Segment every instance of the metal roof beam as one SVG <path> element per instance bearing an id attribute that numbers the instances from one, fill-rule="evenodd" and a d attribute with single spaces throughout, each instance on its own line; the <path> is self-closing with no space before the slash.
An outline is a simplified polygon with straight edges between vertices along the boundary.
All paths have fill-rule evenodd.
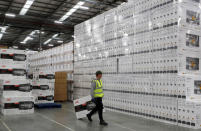
<path id="1" fill-rule="evenodd" d="M 14 3 L 14 0 L 13 0 L 11 1 L 10 2 L 10 3 L 7 9 L 7 13 L 8 12 L 10 8 L 11 8 L 13 3 Z"/>

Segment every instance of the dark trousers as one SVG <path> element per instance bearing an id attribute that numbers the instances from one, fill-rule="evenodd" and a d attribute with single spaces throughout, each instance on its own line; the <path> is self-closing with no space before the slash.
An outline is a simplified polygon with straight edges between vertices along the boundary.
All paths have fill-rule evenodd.
<path id="1" fill-rule="evenodd" d="M 102 121 L 103 121 L 103 107 L 102 98 L 96 98 L 95 97 L 94 102 L 96 106 L 89 114 L 91 116 L 97 112 L 98 110 L 99 120 Z"/>

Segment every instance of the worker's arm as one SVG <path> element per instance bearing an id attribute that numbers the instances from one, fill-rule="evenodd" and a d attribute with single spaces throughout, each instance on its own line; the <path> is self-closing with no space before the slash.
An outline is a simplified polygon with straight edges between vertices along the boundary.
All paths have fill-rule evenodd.
<path id="1" fill-rule="evenodd" d="M 94 91 L 96 87 L 96 82 L 92 81 L 91 84 L 91 94 L 90 92 L 92 99 L 94 99 Z"/>

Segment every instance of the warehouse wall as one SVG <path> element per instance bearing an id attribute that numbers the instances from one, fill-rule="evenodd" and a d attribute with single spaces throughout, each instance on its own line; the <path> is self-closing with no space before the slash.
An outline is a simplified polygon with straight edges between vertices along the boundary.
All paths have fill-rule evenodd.
<path id="1" fill-rule="evenodd" d="M 170 0 L 131 0 L 129 2 L 78 25 L 75 28 L 75 53 L 74 76 L 75 83 L 74 94 L 75 99 L 88 95 L 90 92 L 90 83 L 97 70 L 103 71 L 103 81 L 105 95 L 104 100 L 104 104 L 107 109 L 127 114 L 146 118 L 182 126 L 192 128 L 199 128 L 201 123 L 200 116 L 198 112 L 201 106 L 190 98 L 196 99 L 200 102 L 200 91 L 199 86 L 196 86 L 195 81 L 200 81 L 201 68 L 199 62 L 201 57 L 200 52 L 200 37 L 201 33 L 200 18 L 201 9 L 199 7 L 199 1 L 187 0 L 182 1 Z"/>

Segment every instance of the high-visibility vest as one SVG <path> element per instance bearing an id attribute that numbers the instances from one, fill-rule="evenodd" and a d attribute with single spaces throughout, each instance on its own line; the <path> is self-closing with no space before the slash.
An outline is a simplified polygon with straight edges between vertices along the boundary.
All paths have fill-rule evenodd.
<path id="1" fill-rule="evenodd" d="M 93 80 L 93 82 L 96 82 L 96 89 L 94 91 L 94 98 L 98 98 L 96 97 L 102 98 L 104 95 L 103 90 L 102 86 L 103 88 L 102 83 L 101 79 L 100 81 L 98 80 Z"/>

